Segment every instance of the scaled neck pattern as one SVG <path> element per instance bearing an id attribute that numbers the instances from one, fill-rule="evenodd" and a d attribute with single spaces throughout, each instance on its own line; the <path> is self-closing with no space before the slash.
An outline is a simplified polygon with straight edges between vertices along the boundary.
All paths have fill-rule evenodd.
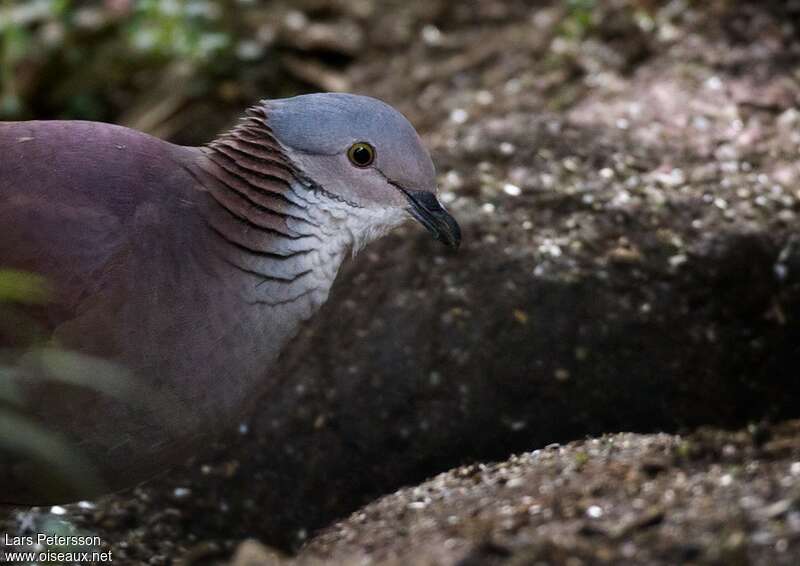
<path id="1" fill-rule="evenodd" d="M 340 265 L 349 252 L 360 247 L 372 235 L 365 233 L 368 211 L 327 191 L 295 166 L 266 124 L 266 114 L 264 108 L 257 107 L 249 110 L 239 125 L 204 148 L 207 159 L 202 168 L 213 180 L 204 184 L 212 199 L 206 223 L 211 230 L 215 253 L 221 261 L 245 277 L 234 278 L 244 300 L 251 304 L 296 310 L 300 318 L 307 319 L 325 302 Z"/>

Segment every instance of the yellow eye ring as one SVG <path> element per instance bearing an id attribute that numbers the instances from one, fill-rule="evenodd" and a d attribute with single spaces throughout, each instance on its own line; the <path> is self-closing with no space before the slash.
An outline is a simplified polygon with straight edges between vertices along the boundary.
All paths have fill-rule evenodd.
<path id="1" fill-rule="evenodd" d="M 352 145 L 349 149 L 347 154 L 350 161 L 354 166 L 361 168 L 369 167 L 375 161 L 376 153 L 374 147 L 368 143 L 364 142 L 359 142 Z"/>

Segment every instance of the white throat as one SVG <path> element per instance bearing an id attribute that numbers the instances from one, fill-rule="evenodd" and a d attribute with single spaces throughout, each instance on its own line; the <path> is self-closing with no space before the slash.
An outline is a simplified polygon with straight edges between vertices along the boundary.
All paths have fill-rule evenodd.
<path id="1" fill-rule="evenodd" d="M 292 272 L 305 274 L 291 283 L 267 281 L 245 290 L 245 299 L 255 302 L 265 302 L 289 308 L 301 308 L 301 318 L 309 318 L 327 300 L 331 288 L 342 264 L 349 255 L 354 255 L 372 241 L 381 237 L 408 219 L 407 213 L 401 209 L 359 207 L 336 199 L 321 191 L 316 191 L 298 183 L 293 183 L 292 190 L 298 202 L 302 201 L 303 208 L 298 207 L 292 211 L 294 216 L 286 219 L 288 229 L 305 236 L 296 245 L 312 248 L 309 252 L 293 260 Z M 273 267 L 269 258 L 265 258 L 262 265 L 253 265 L 254 270 L 269 272 Z"/>

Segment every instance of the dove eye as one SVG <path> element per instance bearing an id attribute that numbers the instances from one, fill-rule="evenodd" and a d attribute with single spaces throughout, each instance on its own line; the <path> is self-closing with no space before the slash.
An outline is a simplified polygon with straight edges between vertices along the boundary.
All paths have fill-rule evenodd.
<path id="1" fill-rule="evenodd" d="M 352 164 L 356 166 L 356 167 L 365 168 L 371 165 L 375 159 L 375 150 L 372 145 L 365 142 L 360 142 L 352 145 L 348 151 L 348 157 Z"/>

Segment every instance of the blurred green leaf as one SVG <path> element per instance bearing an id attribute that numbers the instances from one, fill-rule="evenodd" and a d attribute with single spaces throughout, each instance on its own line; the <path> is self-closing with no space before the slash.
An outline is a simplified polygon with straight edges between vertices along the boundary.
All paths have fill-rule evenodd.
<path id="1" fill-rule="evenodd" d="M 43 304 L 49 301 L 51 296 L 51 291 L 44 278 L 38 275 L 22 271 L 5 269 L 5 270 L 0 269 L 0 302 L 13 302 L 29 304 Z"/>
<path id="2" fill-rule="evenodd" d="M 169 428 L 173 425 L 175 413 L 181 411 L 192 412 L 178 396 L 162 390 L 158 396 L 154 396 L 150 388 L 140 383 L 132 372 L 119 364 L 84 354 L 51 347 L 34 349 L 25 354 L 22 364 L 30 364 L 42 371 L 45 376 L 53 381 L 93 390 L 132 406 L 145 410 L 159 420 L 162 426 Z"/>
<path id="3" fill-rule="evenodd" d="M 114 398 L 130 402 L 145 399 L 145 394 L 136 386 L 136 382 L 132 374 L 124 368 L 115 363 L 78 353 L 54 348 L 41 348 L 33 351 L 28 354 L 27 358 L 32 360 L 56 381 L 94 390 Z"/>
<path id="4" fill-rule="evenodd" d="M 15 371 L 12 368 L 0 367 L 0 403 L 6 403 L 20 406 L 23 401 L 21 394 L 18 388 L 12 380 Z"/>
<path id="5" fill-rule="evenodd" d="M 40 476 L 47 479 L 54 491 L 68 493 L 73 490 L 82 490 L 89 487 L 95 488 L 102 485 L 102 481 L 94 471 L 90 463 L 83 458 L 58 435 L 52 431 L 46 429 L 29 418 L 12 411 L 0 410 L 0 448 L 5 449 L 26 455 L 42 468 L 32 471 L 37 478 Z"/>
<path id="6" fill-rule="evenodd" d="M 592 28 L 594 11 L 598 0 L 567 0 L 567 15 L 562 24 L 562 29 L 565 34 L 575 38 L 582 38 Z"/>

